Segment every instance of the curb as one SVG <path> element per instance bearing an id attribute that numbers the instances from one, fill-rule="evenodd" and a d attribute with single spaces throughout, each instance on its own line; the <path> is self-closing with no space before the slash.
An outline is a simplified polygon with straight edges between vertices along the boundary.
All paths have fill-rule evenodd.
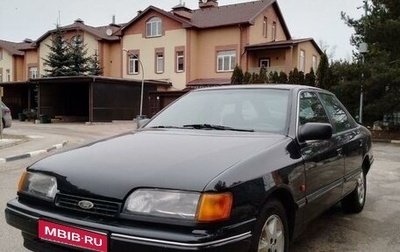
<path id="1" fill-rule="evenodd" d="M 399 144 L 400 144 L 400 140 L 396 140 L 384 139 L 372 139 L 372 142 L 384 143 Z"/>
<path id="2" fill-rule="evenodd" d="M 50 152 L 63 147 L 67 144 L 68 141 L 64 140 L 62 143 L 58 144 L 56 144 L 47 149 L 34 151 L 26 153 L 8 157 L 4 158 L 0 158 L 0 163 L 3 163 L 17 160 L 27 158 L 34 157 L 45 153 Z"/>

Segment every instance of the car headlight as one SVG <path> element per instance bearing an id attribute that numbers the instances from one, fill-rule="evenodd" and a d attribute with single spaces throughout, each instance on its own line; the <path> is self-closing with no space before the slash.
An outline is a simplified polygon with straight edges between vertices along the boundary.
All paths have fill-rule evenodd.
<path id="1" fill-rule="evenodd" d="M 124 213 L 133 214 L 141 214 L 153 216 L 184 219 L 191 220 L 196 220 L 200 222 L 208 222 L 221 220 L 229 218 L 232 205 L 232 195 L 229 193 L 211 194 L 207 193 L 202 194 L 198 193 L 167 190 L 149 189 L 139 189 L 130 194 L 125 203 L 124 208 Z"/>
<path id="2" fill-rule="evenodd" d="M 24 193 L 44 199 L 49 201 L 53 201 L 57 192 L 57 181 L 55 177 L 39 173 L 25 172 L 21 176 L 18 187 L 18 192 Z"/>

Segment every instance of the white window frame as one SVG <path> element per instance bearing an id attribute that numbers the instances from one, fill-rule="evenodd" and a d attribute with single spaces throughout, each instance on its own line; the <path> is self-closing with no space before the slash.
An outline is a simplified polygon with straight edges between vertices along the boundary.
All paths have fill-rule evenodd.
<path id="1" fill-rule="evenodd" d="M 176 72 L 181 73 L 179 72 L 184 72 L 185 66 L 185 64 L 184 51 L 177 51 L 176 54 Z M 182 68 L 181 70 L 180 65 L 182 66 Z M 182 64 L 180 64 L 180 62 L 181 61 Z"/>
<path id="2" fill-rule="evenodd" d="M 156 53 L 156 73 L 159 74 L 164 73 L 164 52 L 160 52 Z"/>
<path id="3" fill-rule="evenodd" d="M 305 52 L 304 50 L 300 50 L 299 63 L 299 71 L 305 72 Z"/>
<path id="4" fill-rule="evenodd" d="M 32 79 L 38 78 L 38 67 L 29 67 L 29 78 Z"/>
<path id="5" fill-rule="evenodd" d="M 276 39 L 276 21 L 273 21 L 272 26 L 272 30 L 271 28 L 272 34 L 272 40 L 275 41 Z"/>
<path id="6" fill-rule="evenodd" d="M 312 66 L 314 73 L 317 69 L 317 58 L 314 54 L 312 57 Z"/>
<path id="7" fill-rule="evenodd" d="M 161 18 L 157 17 L 152 17 L 146 24 L 146 37 L 158 37 L 162 36 L 162 22 Z"/>
<path id="8" fill-rule="evenodd" d="M 263 23 L 263 29 L 262 27 L 263 31 L 262 31 L 263 33 L 263 37 L 266 38 L 268 37 L 268 18 L 264 16 Z"/>
<path id="9" fill-rule="evenodd" d="M 139 56 L 135 54 L 129 54 L 128 57 L 128 74 L 132 75 L 136 75 L 139 74 Z"/>
<path id="10" fill-rule="evenodd" d="M 267 67 L 266 68 L 270 67 L 270 59 L 268 58 L 262 58 L 264 59 L 260 59 L 260 62 L 259 67 L 261 68 L 263 66 Z"/>
<path id="11" fill-rule="evenodd" d="M 229 72 L 233 71 L 236 65 L 236 51 L 234 50 L 227 50 L 225 51 L 218 51 L 217 54 L 217 72 Z"/>

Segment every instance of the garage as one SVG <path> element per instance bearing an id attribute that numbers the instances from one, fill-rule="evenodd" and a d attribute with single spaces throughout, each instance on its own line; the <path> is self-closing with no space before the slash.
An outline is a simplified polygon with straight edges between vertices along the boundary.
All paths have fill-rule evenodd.
<path id="1" fill-rule="evenodd" d="M 62 77 L 34 79 L 19 85 L 23 88 L 17 89 L 15 84 L 4 85 L 5 93 L 5 101 L 9 100 L 8 104 L 12 110 L 14 115 L 22 112 L 22 108 L 36 107 L 36 99 L 37 101 L 37 114 L 46 116 L 52 119 L 56 119 L 63 121 L 103 122 L 115 120 L 131 120 L 137 116 L 140 112 L 141 89 L 142 83 L 140 80 L 133 80 L 110 78 L 94 76 L 80 76 L 78 77 Z M 149 81 L 145 80 L 143 87 L 143 114 L 148 116 L 149 108 L 149 92 L 166 89 L 171 85 L 167 82 L 159 81 Z"/>

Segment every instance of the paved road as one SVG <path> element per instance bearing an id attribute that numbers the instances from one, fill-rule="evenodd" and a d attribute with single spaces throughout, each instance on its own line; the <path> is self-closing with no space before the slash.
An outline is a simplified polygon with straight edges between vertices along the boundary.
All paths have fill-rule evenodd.
<path id="1" fill-rule="evenodd" d="M 400 225 L 400 145 L 374 143 L 375 162 L 368 176 L 367 201 L 364 211 L 360 214 L 354 215 L 346 215 L 341 213 L 339 204 L 311 224 L 306 231 L 292 246 L 292 251 L 296 252 L 313 251 L 320 252 L 343 251 L 381 251 L 390 252 L 400 251 L 400 237 L 398 233 Z M 115 123 L 113 124 L 85 125 L 81 124 L 69 125 L 46 125 L 46 133 L 49 137 L 53 136 L 55 140 L 68 138 L 69 142 L 65 148 L 71 148 L 80 144 L 131 129 L 131 125 L 126 123 Z M 0 164 L 0 209 L 4 208 L 7 201 L 15 196 L 15 192 L 19 176 L 26 166 L 43 156 Z M 0 251 L 24 252 L 22 241 L 19 231 L 5 224 L 4 211 L 0 210 Z M 36 126 L 36 131 L 33 129 L 29 130 L 39 136 L 42 130 Z"/>

